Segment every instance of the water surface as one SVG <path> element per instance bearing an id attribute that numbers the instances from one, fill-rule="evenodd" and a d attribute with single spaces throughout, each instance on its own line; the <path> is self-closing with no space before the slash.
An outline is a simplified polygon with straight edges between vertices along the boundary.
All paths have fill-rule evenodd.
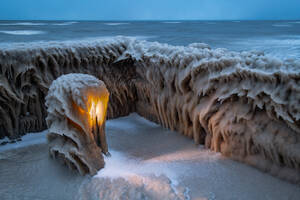
<path id="1" fill-rule="evenodd" d="M 187 45 L 193 43 L 206 43 L 214 48 L 225 48 L 236 51 L 250 51 L 254 50 L 263 51 L 267 54 L 282 58 L 300 58 L 300 21 L 122 21 L 118 22 L 104 21 L 0 21 L 0 49 L 1 45 L 19 42 L 25 42 L 42 41 L 46 42 L 53 41 L 78 40 L 86 39 L 87 40 L 95 40 L 103 37 L 120 36 L 118 35 L 136 37 L 142 39 L 175 45 Z"/>

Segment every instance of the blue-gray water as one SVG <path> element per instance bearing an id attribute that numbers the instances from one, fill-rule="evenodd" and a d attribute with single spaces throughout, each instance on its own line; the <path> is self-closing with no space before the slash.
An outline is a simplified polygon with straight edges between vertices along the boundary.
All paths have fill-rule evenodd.
<path id="1" fill-rule="evenodd" d="M 0 47 L 6 45 L 13 43 L 24 43 L 38 41 L 52 41 L 79 40 L 86 39 L 91 40 L 100 38 L 120 35 L 127 36 L 132 36 L 143 39 L 176 45 L 187 45 L 191 43 L 205 43 L 214 48 L 225 48 L 236 51 L 253 50 L 263 51 L 268 54 L 285 59 L 288 58 L 300 58 L 300 20 L 298 21 L 125 21 L 119 22 L 97 21 L 0 21 Z"/>

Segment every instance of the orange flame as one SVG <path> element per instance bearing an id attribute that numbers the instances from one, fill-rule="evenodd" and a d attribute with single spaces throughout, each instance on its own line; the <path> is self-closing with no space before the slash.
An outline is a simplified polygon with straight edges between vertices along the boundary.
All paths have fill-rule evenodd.
<path id="1" fill-rule="evenodd" d="M 99 126 L 102 125 L 105 120 L 108 101 L 108 95 L 105 95 L 101 96 L 90 96 L 89 95 L 87 104 L 88 106 L 88 112 L 89 120 L 90 127 L 91 127 L 97 123 L 98 123 Z"/>

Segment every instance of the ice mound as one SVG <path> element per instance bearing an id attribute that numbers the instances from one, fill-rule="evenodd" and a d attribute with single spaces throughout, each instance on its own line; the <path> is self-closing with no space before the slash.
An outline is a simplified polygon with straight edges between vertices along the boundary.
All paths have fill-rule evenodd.
<path id="1" fill-rule="evenodd" d="M 179 187 L 175 190 L 171 185 L 170 181 L 167 177 L 163 176 L 151 176 L 147 177 L 137 176 L 132 176 L 125 178 L 118 178 L 114 179 L 108 178 L 94 178 L 89 182 L 82 187 L 80 191 L 80 195 L 79 200 L 112 200 L 110 199 L 119 200 L 126 199 L 135 200 L 139 200 L 143 199 L 154 200 L 162 199 L 167 200 L 183 200 L 188 199 L 184 189 Z"/>
<path id="2" fill-rule="evenodd" d="M 68 74 L 59 77 L 59 78 L 52 82 L 46 97 L 46 103 L 48 115 L 46 119 L 49 129 L 48 137 L 49 147 L 49 152 L 52 157 L 60 159 L 71 168 L 77 169 L 82 174 L 88 173 L 95 174 L 100 168 L 104 167 L 104 163 L 102 153 L 106 154 L 108 151 L 105 135 L 105 127 L 106 111 L 109 94 L 104 83 L 91 75 L 81 74 Z"/>
<path id="3" fill-rule="evenodd" d="M 136 160 L 116 151 L 112 151 L 112 156 L 105 159 L 106 164 L 104 169 L 100 170 L 97 175 L 94 176 L 91 181 L 87 182 L 81 186 L 79 198 L 81 200 L 89 199 L 93 200 L 128 199 L 138 200 L 143 199 L 155 200 L 159 199 L 170 200 L 180 200 L 189 199 L 188 193 L 187 189 L 178 185 L 173 173 L 164 167 L 161 167 L 157 164 L 151 164 Z"/>

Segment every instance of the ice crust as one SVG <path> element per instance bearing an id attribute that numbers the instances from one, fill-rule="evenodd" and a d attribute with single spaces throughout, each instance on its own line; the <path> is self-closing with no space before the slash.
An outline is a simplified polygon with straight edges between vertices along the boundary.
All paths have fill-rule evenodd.
<path id="1" fill-rule="evenodd" d="M 282 60 L 266 56 L 261 52 L 234 52 L 224 49 L 211 49 L 208 45 L 200 44 L 192 44 L 188 46 L 175 46 L 121 37 L 87 42 L 46 44 L 40 45 L 32 44 L 23 49 L 11 48 L 0 50 L 0 72 L 1 76 L 0 87 L 0 127 L 1 137 L 15 138 L 27 132 L 38 131 L 46 128 L 45 119 L 46 115 L 44 103 L 45 96 L 52 81 L 63 74 L 75 72 L 94 75 L 105 83 L 111 95 L 108 108 L 108 118 L 114 118 L 135 112 L 170 129 L 175 130 L 193 139 L 196 144 L 205 144 L 206 147 L 219 152 L 236 160 L 242 161 L 275 175 L 296 183 L 300 182 L 300 140 L 299 136 L 300 120 L 300 60 Z"/>
<path id="2" fill-rule="evenodd" d="M 49 144 L 49 152 L 52 157 L 60 159 L 60 160 L 71 168 L 77 169 L 82 174 L 95 174 L 100 169 L 104 167 L 104 162 L 102 153 L 108 153 L 105 136 L 105 120 L 100 126 L 99 130 L 97 124 L 96 131 L 93 123 L 91 127 L 89 116 L 89 108 L 88 101 L 91 91 L 95 97 L 109 96 L 109 94 L 104 83 L 93 76 L 85 74 L 69 74 L 60 76 L 59 78 L 52 82 L 46 97 L 46 104 L 48 114 L 46 120 L 49 128 L 49 132 L 47 136 Z"/>

